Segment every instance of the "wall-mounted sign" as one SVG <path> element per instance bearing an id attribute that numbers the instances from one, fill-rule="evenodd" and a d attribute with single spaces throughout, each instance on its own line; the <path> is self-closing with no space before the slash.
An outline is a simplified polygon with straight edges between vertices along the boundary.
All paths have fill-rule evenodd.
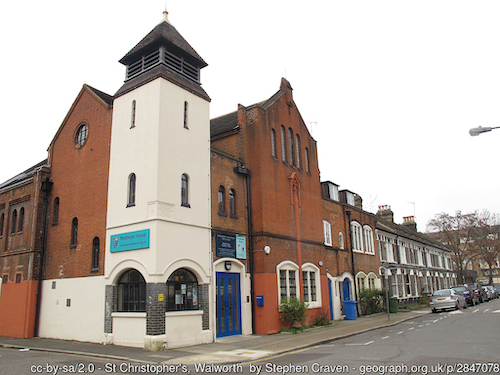
<path id="1" fill-rule="evenodd" d="M 216 256 L 221 257 L 225 257 L 236 258 L 236 239 L 235 235 L 231 234 L 217 233 L 216 238 Z"/>
<path id="2" fill-rule="evenodd" d="M 221 257 L 235 258 L 242 259 L 246 259 L 246 236 L 242 235 L 238 235 L 222 233 L 217 233 L 216 238 L 216 256 Z"/>
<path id="3" fill-rule="evenodd" d="M 246 259 L 246 236 L 242 235 L 236 235 L 236 258 L 241 259 Z"/>
<path id="4" fill-rule="evenodd" d="M 149 238 L 150 236 L 149 229 L 144 230 L 125 233 L 120 234 L 111 236 L 111 247 L 110 252 L 116 252 L 132 250 L 140 249 L 149 248 Z"/>

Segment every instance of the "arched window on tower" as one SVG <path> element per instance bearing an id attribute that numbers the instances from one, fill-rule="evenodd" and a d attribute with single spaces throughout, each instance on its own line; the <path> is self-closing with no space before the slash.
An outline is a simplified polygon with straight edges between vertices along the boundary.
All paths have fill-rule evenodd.
<path id="1" fill-rule="evenodd" d="M 189 180 L 187 174 L 182 174 L 181 181 L 181 205 L 185 207 L 190 207 L 188 193 L 189 193 L 188 186 Z"/>
<path id="2" fill-rule="evenodd" d="M 127 207 L 135 206 L 136 186 L 136 175 L 133 173 L 129 175 L 128 184 L 128 198 Z"/>
<path id="3" fill-rule="evenodd" d="M 184 127 L 185 129 L 189 129 L 188 124 L 188 103 L 186 100 L 184 103 Z"/>
<path id="4" fill-rule="evenodd" d="M 136 119 L 136 101 L 134 100 L 132 101 L 131 118 L 131 124 L 130 128 L 134 128 L 135 127 Z"/>

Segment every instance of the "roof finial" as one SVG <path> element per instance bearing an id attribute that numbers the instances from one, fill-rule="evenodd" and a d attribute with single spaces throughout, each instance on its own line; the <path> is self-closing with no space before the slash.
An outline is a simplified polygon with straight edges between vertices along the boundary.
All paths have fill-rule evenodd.
<path id="1" fill-rule="evenodd" d="M 166 22 L 170 24 L 171 24 L 168 18 L 167 4 L 167 0 L 165 0 L 165 10 L 163 12 L 163 17 L 162 22 Z"/>

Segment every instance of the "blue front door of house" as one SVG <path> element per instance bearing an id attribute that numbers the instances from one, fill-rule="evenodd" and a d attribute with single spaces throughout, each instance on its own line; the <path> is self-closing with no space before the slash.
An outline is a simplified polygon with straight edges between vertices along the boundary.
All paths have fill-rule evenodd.
<path id="1" fill-rule="evenodd" d="M 332 322 L 334 318 L 333 315 L 333 306 L 332 289 L 332 283 L 330 279 L 328 279 L 328 285 L 329 297 L 330 315 L 330 319 Z"/>
<path id="2" fill-rule="evenodd" d="M 343 300 L 350 300 L 350 282 L 348 278 L 344 279 L 342 285 L 343 283 Z"/>
<path id="3" fill-rule="evenodd" d="M 240 273 L 231 273 L 217 272 L 216 276 L 217 284 L 217 299 L 216 303 L 217 315 L 217 337 L 241 334 L 241 306 L 240 283 Z"/>

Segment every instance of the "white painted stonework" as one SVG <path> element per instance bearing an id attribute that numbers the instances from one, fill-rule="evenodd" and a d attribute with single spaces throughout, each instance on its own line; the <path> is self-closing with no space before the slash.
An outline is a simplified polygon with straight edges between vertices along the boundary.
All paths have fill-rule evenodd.
<path id="1" fill-rule="evenodd" d="M 39 337 L 102 343 L 103 339 L 105 309 L 104 302 L 105 281 L 103 276 L 96 276 L 92 277 L 68 278 L 42 281 L 42 289 L 43 303 L 41 303 Z M 70 306 L 66 306 L 69 299 Z"/>
<path id="2" fill-rule="evenodd" d="M 210 145 L 209 102 L 162 78 L 158 78 L 114 100 L 110 157 L 105 268 L 105 285 L 115 285 L 124 271 L 132 267 L 140 272 L 147 283 L 165 283 L 172 272 L 180 268 L 187 268 L 195 274 L 199 284 L 210 284 L 212 279 L 210 176 Z M 210 330 L 202 330 L 200 311 L 195 313 L 175 315 L 167 312 L 165 337 L 146 337 L 146 329 L 138 324 L 139 319 L 127 319 L 125 313 L 113 316 L 113 334 L 108 336 L 113 342 L 141 346 L 156 340 L 166 340 L 165 346 L 170 347 L 199 344 L 213 340 L 213 317 L 210 323 Z M 111 252 L 110 236 L 148 229 L 150 234 L 148 248 L 116 252 Z M 136 175 L 135 206 L 128 207 L 128 180 L 131 173 Z M 188 196 L 189 207 L 181 206 L 181 179 L 183 174 L 187 174 L 189 183 Z M 184 127 L 184 102 L 188 102 L 188 129 Z M 136 104 L 135 126 L 131 128 L 132 101 Z M 134 333 L 124 333 L 130 323 L 134 328 Z M 212 292 L 210 292 L 210 306 L 214 305 Z M 184 327 L 181 335 L 178 327 Z"/>

